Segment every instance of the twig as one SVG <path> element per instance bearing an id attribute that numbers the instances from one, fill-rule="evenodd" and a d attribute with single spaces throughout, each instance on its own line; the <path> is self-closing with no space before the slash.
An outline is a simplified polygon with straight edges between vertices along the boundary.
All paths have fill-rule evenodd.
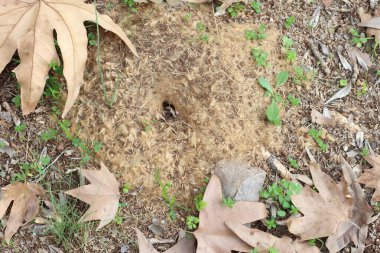
<path id="1" fill-rule="evenodd" d="M 332 7 L 327 10 L 339 12 L 349 13 L 353 11 L 354 10 L 350 9 L 337 8 Z"/>
<path id="2" fill-rule="evenodd" d="M 175 240 L 173 239 L 168 239 L 160 240 L 153 238 L 149 238 L 151 239 L 148 239 L 151 244 L 168 244 L 175 243 Z"/>
<path id="3" fill-rule="evenodd" d="M 323 71 L 326 75 L 330 75 L 331 74 L 331 70 L 329 68 L 327 64 L 324 60 L 322 56 L 315 45 L 311 39 L 308 39 L 306 40 L 307 44 L 311 50 L 314 55 L 318 60 L 321 64 L 322 69 Z"/>
<path id="4" fill-rule="evenodd" d="M 270 167 L 272 169 L 279 172 L 282 178 L 289 180 L 293 179 L 292 178 L 292 175 L 286 167 L 279 161 L 277 159 L 275 156 L 263 148 L 261 150 L 262 154 L 266 160 L 266 161 Z"/>

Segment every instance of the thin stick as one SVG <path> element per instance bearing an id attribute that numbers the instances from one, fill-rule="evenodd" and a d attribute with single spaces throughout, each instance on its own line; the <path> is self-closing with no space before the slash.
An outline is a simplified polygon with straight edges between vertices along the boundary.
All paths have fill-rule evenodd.
<path id="1" fill-rule="evenodd" d="M 318 60 L 321 64 L 322 69 L 323 71 L 326 75 L 330 75 L 331 73 L 331 71 L 316 47 L 311 39 L 308 39 L 306 40 L 307 44 L 311 50 L 314 55 Z"/>

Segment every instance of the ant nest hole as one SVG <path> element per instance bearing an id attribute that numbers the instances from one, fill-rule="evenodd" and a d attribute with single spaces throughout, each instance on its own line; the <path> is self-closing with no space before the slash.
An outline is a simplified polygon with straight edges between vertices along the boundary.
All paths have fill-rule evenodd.
<path id="1" fill-rule="evenodd" d="M 165 120 L 174 120 L 178 116 L 178 112 L 176 110 L 174 105 L 169 101 L 164 101 L 162 104 L 163 110 L 162 114 Z"/>

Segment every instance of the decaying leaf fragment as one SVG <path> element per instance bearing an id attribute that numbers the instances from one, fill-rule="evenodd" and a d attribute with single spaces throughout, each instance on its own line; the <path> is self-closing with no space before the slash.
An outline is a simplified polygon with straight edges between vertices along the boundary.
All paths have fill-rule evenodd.
<path id="1" fill-rule="evenodd" d="M 313 191 L 310 187 L 305 186 L 300 194 L 292 196 L 292 202 L 300 211 L 305 216 L 289 221 L 288 226 L 290 232 L 301 237 L 301 240 L 306 240 L 323 237 L 328 237 L 326 245 L 330 252 L 337 252 L 343 248 L 352 240 L 358 247 L 357 252 L 363 252 L 365 246 L 361 247 L 366 238 L 367 224 L 369 223 L 372 212 L 369 206 L 365 201 L 362 189 L 358 185 L 351 167 L 347 165 L 342 158 L 342 169 L 345 176 L 343 180 L 337 184 L 327 174 L 323 173 L 317 164 L 312 163 L 310 169 L 314 183 L 318 192 Z"/>
<path id="2" fill-rule="evenodd" d="M 39 208 L 39 200 L 38 196 L 44 195 L 44 191 L 39 185 L 30 183 L 14 183 L 16 184 L 11 184 L 1 189 L 0 200 L 0 219 L 2 219 L 12 201 L 13 203 L 5 231 L 5 236 L 4 238 L 6 242 L 9 242 L 13 235 L 16 233 L 20 226 L 22 226 L 28 223 L 34 219 L 38 212 Z"/>
<path id="3" fill-rule="evenodd" d="M 370 36 L 374 36 L 376 40 L 380 40 L 380 16 L 374 17 L 367 13 L 365 11 L 363 8 L 358 8 L 358 11 L 357 11 L 360 17 L 361 21 L 362 22 L 357 25 L 364 27 L 367 27 L 367 35 Z"/>
<path id="4" fill-rule="evenodd" d="M 55 48 L 53 31 L 57 32 L 57 40 L 61 50 L 64 67 L 63 73 L 67 83 L 68 94 L 63 116 L 67 114 L 78 96 L 82 84 L 87 56 L 87 33 L 83 23 L 87 21 L 96 22 L 95 7 L 91 4 L 85 4 L 83 0 L 52 0 L 46 1 L 40 0 L 16 1 L 0 0 L 0 22 L 1 26 L 0 33 L 0 74 L 11 60 L 17 49 L 21 62 L 14 71 L 21 86 L 21 104 L 23 113 L 28 114 L 34 111 L 43 92 L 50 65 L 53 61 L 59 64 L 59 58 Z M 99 25 L 119 36 L 128 46 L 135 55 L 136 50 L 121 28 L 116 25 L 108 16 L 98 14 L 98 21 Z"/>
<path id="5" fill-rule="evenodd" d="M 269 248 L 273 247 L 282 253 L 320 253 L 319 247 L 311 246 L 306 242 L 294 241 L 290 238 L 285 236 L 286 237 L 279 238 L 270 234 L 269 234 L 257 229 L 249 228 L 245 226 L 235 222 L 231 222 L 227 221 L 226 226 L 230 229 L 240 238 L 245 242 L 254 248 L 258 249 L 259 252 L 268 252 Z"/>
<path id="6" fill-rule="evenodd" d="M 177 244 L 170 248 L 166 251 L 163 253 L 193 253 L 195 248 L 195 243 L 194 239 L 185 238 L 178 240 Z M 145 237 L 141 231 L 137 229 L 135 229 L 137 235 L 139 248 L 139 253 L 159 253 L 149 242 Z"/>
<path id="7" fill-rule="evenodd" d="M 120 195 L 118 182 L 115 177 L 106 167 L 102 162 L 100 171 L 83 169 L 82 172 L 83 176 L 89 180 L 91 184 L 64 192 L 90 205 L 90 207 L 79 221 L 81 222 L 96 220 L 100 220 L 100 223 L 97 229 L 98 230 L 113 221 L 118 209 Z"/>
<path id="8" fill-rule="evenodd" d="M 205 192 L 203 200 L 207 203 L 206 207 L 200 211 L 200 222 L 198 230 L 194 232 L 198 244 L 197 253 L 229 253 L 233 250 L 247 252 L 252 248 L 235 235 L 225 224 L 226 221 L 237 222 L 235 223 L 244 224 L 265 218 L 267 215 L 267 211 L 263 203 L 253 202 L 237 201 L 232 208 L 222 205 L 222 190 L 220 181 L 218 177 L 214 175 L 210 180 Z"/>
<path id="9" fill-rule="evenodd" d="M 358 182 L 364 184 L 369 187 L 371 187 L 375 189 L 375 193 L 373 194 L 372 199 L 374 201 L 380 201 L 380 156 L 377 156 L 371 155 L 369 156 L 364 156 L 365 160 L 373 166 L 373 168 L 368 170 L 365 170 L 363 174 L 358 178 Z"/>

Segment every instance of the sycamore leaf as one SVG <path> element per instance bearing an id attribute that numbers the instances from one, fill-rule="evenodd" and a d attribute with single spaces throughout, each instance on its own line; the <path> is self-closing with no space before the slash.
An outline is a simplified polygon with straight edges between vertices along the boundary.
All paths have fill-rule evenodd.
<path id="1" fill-rule="evenodd" d="M 55 48 L 53 31 L 57 32 L 57 40 L 61 50 L 64 67 L 63 73 L 67 83 L 68 94 L 63 116 L 70 110 L 79 94 L 80 88 L 83 83 L 83 77 L 87 55 L 87 33 L 83 23 L 87 21 L 96 22 L 96 14 L 93 4 L 85 4 L 83 0 L 30 0 L 26 1 L 14 0 L 0 0 L 0 74 L 11 60 L 16 49 L 20 57 L 21 63 L 14 71 L 21 86 L 21 103 L 23 114 L 28 114 L 33 112 L 43 92 L 50 65 L 53 61 L 59 62 L 59 58 Z M 98 14 L 98 21 L 99 25 L 119 36 L 128 46 L 135 55 L 135 49 L 123 31 L 107 16 Z"/>
<path id="2" fill-rule="evenodd" d="M 301 242 L 297 240 L 293 241 L 288 237 L 279 238 L 272 235 L 264 232 L 257 229 L 249 228 L 245 226 L 235 222 L 226 221 L 226 226 L 234 232 L 241 239 L 252 247 L 257 249 L 260 252 L 267 252 L 272 247 L 278 250 L 278 252 L 285 253 L 319 253 L 320 251 L 317 247 L 308 245 L 309 244 L 305 242 Z"/>
<path id="3" fill-rule="evenodd" d="M 100 171 L 83 169 L 82 172 L 83 176 L 89 180 L 91 184 L 64 192 L 90 205 L 90 207 L 80 220 L 80 222 L 95 220 L 100 220 L 100 223 L 97 229 L 98 230 L 113 221 L 114 218 L 117 213 L 118 209 L 120 195 L 119 190 L 119 185 L 114 175 L 106 167 L 102 162 Z"/>
<path id="4" fill-rule="evenodd" d="M 38 196 L 44 195 L 44 191 L 39 185 L 30 183 L 14 183 L 2 188 L 0 196 L 0 219 L 2 219 L 12 201 L 13 203 L 8 220 L 4 238 L 6 242 L 9 242 L 12 236 L 16 233 L 20 226 L 22 226 L 33 220 L 37 214 L 39 209 L 39 201 Z"/>
<path id="5" fill-rule="evenodd" d="M 375 156 L 371 155 L 369 156 L 364 156 L 365 160 L 373 166 L 373 168 L 368 170 L 365 170 L 363 174 L 358 178 L 358 182 L 364 184 L 369 187 L 375 188 L 375 192 L 373 196 L 372 195 L 372 200 L 376 202 L 380 200 L 380 156 Z"/>
<path id="6" fill-rule="evenodd" d="M 194 234 L 198 242 L 197 253 L 230 253 L 231 250 L 247 252 L 252 248 L 236 236 L 225 224 L 226 221 L 236 222 L 240 224 L 244 224 L 265 218 L 268 214 L 264 203 L 254 202 L 237 201 L 232 207 L 232 208 L 222 205 L 222 190 L 220 180 L 215 174 L 210 180 L 205 192 L 203 200 L 207 203 L 206 207 L 200 211 L 200 222 L 198 230 L 194 232 Z"/>
<path id="7" fill-rule="evenodd" d="M 343 248 L 351 241 L 360 247 L 359 240 L 362 244 L 363 233 L 366 235 L 367 224 L 369 223 L 372 213 L 371 209 L 365 200 L 363 192 L 356 182 L 356 179 L 350 166 L 342 159 L 342 167 L 344 175 L 344 180 L 337 184 L 326 174 L 321 171 L 317 164 L 312 163 L 310 169 L 314 184 L 319 192 L 313 191 L 310 187 L 305 186 L 299 195 L 292 195 L 292 202 L 300 211 L 304 216 L 300 218 L 296 218 L 288 222 L 289 231 L 301 237 L 301 240 L 306 240 L 324 237 L 328 237 L 326 245 L 330 252 L 337 252 Z M 353 192 L 351 195 L 347 192 Z"/>
<path id="8" fill-rule="evenodd" d="M 195 248 L 195 243 L 193 239 L 186 238 L 182 238 L 184 239 L 179 240 L 176 245 L 175 245 L 163 253 L 193 253 Z M 145 237 L 141 231 L 137 229 L 135 229 L 138 238 L 139 252 L 140 253 L 159 253 Z"/>

